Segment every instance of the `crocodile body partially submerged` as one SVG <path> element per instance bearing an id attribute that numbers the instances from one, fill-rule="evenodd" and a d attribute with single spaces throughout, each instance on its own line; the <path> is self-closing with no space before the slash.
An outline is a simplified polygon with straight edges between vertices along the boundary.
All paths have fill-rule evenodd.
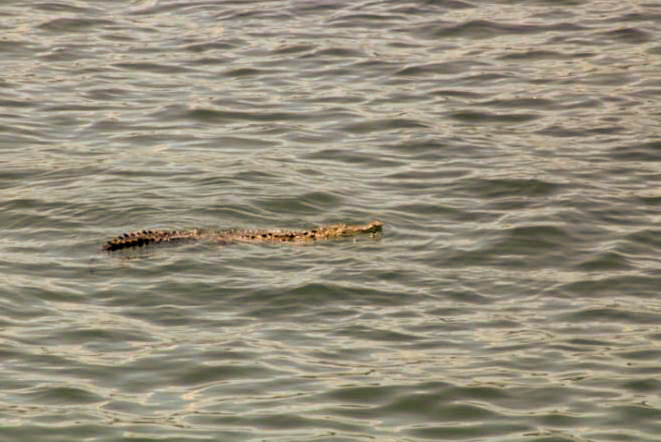
<path id="1" fill-rule="evenodd" d="M 146 230 L 127 233 L 116 237 L 104 244 L 103 249 L 107 251 L 112 251 L 151 244 L 198 240 L 216 241 L 225 244 L 233 242 L 293 242 L 300 243 L 341 238 L 365 234 L 375 235 L 383 230 L 383 223 L 379 221 L 373 221 L 368 224 L 362 225 L 335 224 L 322 226 L 307 230 L 291 231 L 269 230 L 233 230 L 221 232 L 204 231 L 196 229 L 182 231 L 176 230 Z"/>

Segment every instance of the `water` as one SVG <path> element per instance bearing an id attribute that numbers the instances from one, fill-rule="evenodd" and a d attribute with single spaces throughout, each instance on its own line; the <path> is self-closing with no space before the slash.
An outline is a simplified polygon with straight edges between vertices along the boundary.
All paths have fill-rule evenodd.
<path id="1" fill-rule="evenodd" d="M 4 1 L 0 7 L 0 269 L 0 441 L 229 440 L 308 441 L 646 441 L 661 440 L 661 304 L 658 299 L 661 239 L 661 130 L 659 125 L 661 85 L 661 5 L 654 2 L 580 1 L 293 1 L 67 1 Z M 107 255 L 99 251 L 104 241 L 124 231 L 147 228 L 301 228 L 332 222 L 367 222 L 376 218 L 385 222 L 384 237 L 300 246 L 191 244 Z"/>

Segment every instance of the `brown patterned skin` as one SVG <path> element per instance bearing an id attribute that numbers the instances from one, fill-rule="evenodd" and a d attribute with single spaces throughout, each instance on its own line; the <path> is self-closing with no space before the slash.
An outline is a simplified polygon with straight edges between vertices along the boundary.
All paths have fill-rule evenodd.
<path id="1" fill-rule="evenodd" d="M 298 243 L 342 238 L 362 234 L 376 234 L 382 231 L 383 223 L 379 221 L 373 221 L 368 224 L 362 225 L 334 224 L 301 231 L 257 230 L 244 230 L 220 232 L 202 232 L 197 229 L 186 231 L 176 231 L 148 230 L 126 233 L 110 240 L 102 247 L 106 251 L 112 251 L 151 244 L 202 239 L 227 243 L 235 241 L 242 242 L 294 242 Z"/>

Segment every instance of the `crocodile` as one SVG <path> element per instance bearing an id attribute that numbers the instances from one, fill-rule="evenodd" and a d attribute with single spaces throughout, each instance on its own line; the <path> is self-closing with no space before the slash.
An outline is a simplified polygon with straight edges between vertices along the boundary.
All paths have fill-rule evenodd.
<path id="1" fill-rule="evenodd" d="M 102 249 L 109 252 L 122 249 L 160 243 L 170 243 L 186 241 L 205 240 L 228 244 L 234 242 L 254 242 L 269 243 L 286 242 L 303 243 L 321 240 L 327 240 L 366 234 L 374 236 L 382 231 L 384 223 L 376 220 L 364 225 L 334 224 L 321 226 L 307 230 L 231 230 L 218 232 L 206 231 L 200 229 L 182 230 L 145 230 L 125 233 L 106 242 Z"/>

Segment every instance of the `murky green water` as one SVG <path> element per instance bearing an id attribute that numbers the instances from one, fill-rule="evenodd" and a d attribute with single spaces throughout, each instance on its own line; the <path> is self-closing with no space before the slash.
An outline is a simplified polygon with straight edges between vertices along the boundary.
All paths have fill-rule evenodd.
<path id="1" fill-rule="evenodd" d="M 65 0 L 45 2 L 4 1 L 0 12 L 0 441 L 190 441 L 194 440 L 341 441 L 656 441 L 661 433 L 661 239 L 661 43 L 661 6 L 653 2 L 580 1 L 358 1 L 110 1 Z M 331 222 L 366 222 L 375 218 L 385 222 L 384 237 L 298 246 L 239 244 L 224 247 L 205 242 L 106 255 L 100 251 L 103 242 L 121 232 L 146 228 L 302 228 Z"/>

